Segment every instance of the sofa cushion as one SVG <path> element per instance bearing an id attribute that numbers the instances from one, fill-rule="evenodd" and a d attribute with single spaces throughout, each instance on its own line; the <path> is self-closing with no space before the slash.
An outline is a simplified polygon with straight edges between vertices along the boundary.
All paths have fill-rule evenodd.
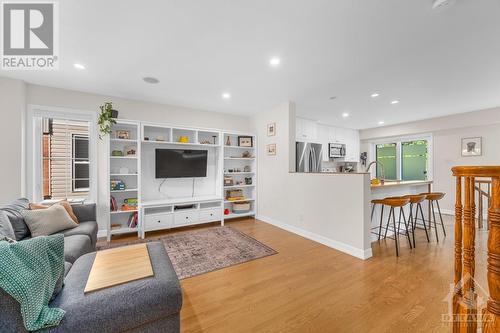
<path id="1" fill-rule="evenodd" d="M 90 221 L 96 221 L 96 205 L 94 204 L 73 204 L 72 207 L 73 211 L 79 222 Z"/>
<path id="2" fill-rule="evenodd" d="M 4 211 L 0 211 L 0 237 L 6 237 L 10 239 L 15 239 L 15 234 L 9 219 L 7 215 Z"/>
<path id="3" fill-rule="evenodd" d="M 14 231 L 15 237 L 16 240 L 20 240 L 30 236 L 30 232 L 28 227 L 25 222 L 21 214 L 22 211 L 29 208 L 29 200 L 25 198 L 20 198 L 9 204 L 0 207 L 0 210 L 5 212 L 7 215 Z"/>
<path id="4" fill-rule="evenodd" d="M 63 230 L 76 227 L 77 225 L 71 218 L 63 206 L 59 205 L 54 205 L 46 209 L 30 210 L 25 210 L 21 213 L 30 230 L 33 237 L 50 235 Z"/>
<path id="5" fill-rule="evenodd" d="M 73 235 L 71 236 L 64 237 L 64 243 L 65 249 L 64 247 L 65 261 L 66 261 L 72 264 L 80 257 L 85 254 L 92 252 L 94 248 L 91 243 L 90 237 L 83 235 Z"/>
<path id="6" fill-rule="evenodd" d="M 58 327 L 49 328 L 48 332 L 70 332 L 74 333 L 87 332 L 118 332 L 131 331 L 146 324 L 158 321 L 170 316 L 174 316 L 179 313 L 182 305 L 182 293 L 178 279 L 162 243 L 155 242 L 147 244 L 154 273 L 153 277 L 146 278 L 93 292 L 84 294 L 86 283 L 95 258 L 95 253 L 84 255 L 75 262 L 65 280 L 65 286 L 57 298 L 51 304 L 51 306 L 63 308 L 67 314 Z"/>
<path id="7" fill-rule="evenodd" d="M 86 221 L 88 222 L 83 222 L 79 223 L 77 227 L 70 229 L 64 230 L 57 233 L 61 233 L 65 236 L 80 235 L 85 235 L 89 237 L 90 237 L 93 246 L 95 246 L 97 239 L 98 226 L 96 222 L 94 221 Z"/>

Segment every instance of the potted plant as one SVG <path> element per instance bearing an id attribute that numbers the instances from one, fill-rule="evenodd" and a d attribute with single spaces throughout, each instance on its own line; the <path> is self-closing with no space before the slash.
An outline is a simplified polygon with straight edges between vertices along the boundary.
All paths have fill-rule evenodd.
<path id="1" fill-rule="evenodd" d="M 99 115 L 98 121 L 100 134 L 99 135 L 100 140 L 105 136 L 111 133 L 111 129 L 114 124 L 116 124 L 116 119 L 118 115 L 118 111 L 113 109 L 112 102 L 106 102 L 105 104 L 100 106 L 101 113 Z"/>

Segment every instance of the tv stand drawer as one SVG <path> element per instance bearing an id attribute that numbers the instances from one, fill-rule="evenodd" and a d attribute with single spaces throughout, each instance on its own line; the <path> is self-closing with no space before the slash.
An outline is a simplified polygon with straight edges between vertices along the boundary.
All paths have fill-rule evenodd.
<path id="1" fill-rule="evenodd" d="M 216 221 L 221 219 L 221 209 L 219 208 L 215 208 L 217 209 L 211 209 L 201 210 L 199 214 L 199 222 L 211 222 Z"/>
<path id="2" fill-rule="evenodd" d="M 172 214 L 157 214 L 153 215 L 146 215 L 145 218 L 145 229 L 148 231 L 154 230 L 158 230 L 172 227 L 174 218 Z"/>
<path id="3" fill-rule="evenodd" d="M 174 225 L 179 226 L 177 225 L 181 225 L 195 223 L 198 221 L 198 212 L 194 212 L 192 211 L 190 212 L 178 212 L 174 214 Z"/>

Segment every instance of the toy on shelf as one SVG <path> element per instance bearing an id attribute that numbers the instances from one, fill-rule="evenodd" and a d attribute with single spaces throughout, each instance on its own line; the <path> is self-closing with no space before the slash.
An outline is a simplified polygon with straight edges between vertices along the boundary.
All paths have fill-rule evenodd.
<path id="1" fill-rule="evenodd" d="M 111 180 L 110 183 L 111 187 L 111 191 L 119 191 L 127 189 L 125 184 L 122 180 L 116 179 L 115 180 Z"/>
<path id="2" fill-rule="evenodd" d="M 133 210 L 137 210 L 138 206 L 138 199 L 136 198 L 128 198 L 123 200 L 125 201 L 121 207 L 121 210 L 124 211 Z"/>

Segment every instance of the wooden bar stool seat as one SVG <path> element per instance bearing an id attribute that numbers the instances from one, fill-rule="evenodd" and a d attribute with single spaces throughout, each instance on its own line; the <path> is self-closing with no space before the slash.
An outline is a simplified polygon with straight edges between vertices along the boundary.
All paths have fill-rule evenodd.
<path id="1" fill-rule="evenodd" d="M 438 210 L 440 221 L 444 236 L 446 237 L 446 232 L 441 212 L 439 202 L 446 194 L 447 193 L 439 192 L 428 192 L 426 193 L 421 193 L 422 195 L 426 195 L 426 201 L 427 199 L 431 208 L 432 215 L 432 219 L 431 221 L 431 216 L 428 217 L 429 224 L 429 228 L 433 227 L 432 226 L 431 222 L 433 222 L 435 231 L 436 239 L 438 242 L 439 238 L 437 228 L 437 224 L 435 210 L 435 206 L 436 204 Z"/>

